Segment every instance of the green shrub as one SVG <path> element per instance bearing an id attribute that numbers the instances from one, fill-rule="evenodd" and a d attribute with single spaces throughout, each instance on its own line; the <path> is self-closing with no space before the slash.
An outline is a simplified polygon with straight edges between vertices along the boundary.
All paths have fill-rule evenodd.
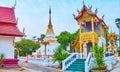
<path id="1" fill-rule="evenodd" d="M 53 56 L 53 61 L 56 62 L 56 60 L 59 64 L 61 69 L 62 65 L 62 61 L 68 57 L 69 56 L 68 52 L 64 50 L 62 45 L 60 45 L 56 50 Z"/>
<path id="2" fill-rule="evenodd" d="M 105 65 L 104 61 L 103 57 L 104 59 L 104 53 L 105 55 L 104 48 L 102 47 L 98 47 L 97 45 L 95 46 L 94 47 L 94 56 L 95 60 L 94 61 L 96 66 L 92 69 L 97 70 L 102 70 L 106 69 L 106 65 Z"/>
<path id="3" fill-rule="evenodd" d="M 2 53 L 1 55 L 0 53 L 0 65 L 2 66 L 4 65 L 2 65 L 5 57 L 6 56 Z"/>

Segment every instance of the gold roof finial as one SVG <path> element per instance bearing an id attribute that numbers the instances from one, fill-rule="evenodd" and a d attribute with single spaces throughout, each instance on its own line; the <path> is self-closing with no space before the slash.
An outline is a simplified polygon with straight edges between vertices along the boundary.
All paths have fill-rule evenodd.
<path id="1" fill-rule="evenodd" d="M 84 0 L 83 1 L 83 5 L 85 8 L 85 5 Z"/>
<path id="2" fill-rule="evenodd" d="M 25 33 L 25 27 L 23 27 L 23 33 Z"/>
<path id="3" fill-rule="evenodd" d="M 17 1 L 15 0 L 15 5 L 14 3 L 13 7 L 14 9 L 17 3 Z"/>
<path id="4" fill-rule="evenodd" d="M 104 15 L 103 13 L 102 20 L 104 20 Z"/>
<path id="5" fill-rule="evenodd" d="M 77 9 L 78 15 L 79 13 L 79 9 Z"/>
<path id="6" fill-rule="evenodd" d="M 16 24 L 18 24 L 18 18 L 17 16 Z"/>
<path id="7" fill-rule="evenodd" d="M 74 19 L 75 18 L 75 14 L 73 14 Z"/>
<path id="8" fill-rule="evenodd" d="M 95 14 L 99 13 L 98 12 L 97 8 L 96 7 Z"/>
<path id="9" fill-rule="evenodd" d="M 92 4 L 89 8 L 90 11 L 92 8 Z"/>

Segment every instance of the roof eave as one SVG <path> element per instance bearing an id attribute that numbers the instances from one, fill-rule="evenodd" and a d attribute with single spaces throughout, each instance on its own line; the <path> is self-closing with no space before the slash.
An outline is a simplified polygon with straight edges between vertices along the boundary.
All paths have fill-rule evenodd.
<path id="1" fill-rule="evenodd" d="M 19 37 L 23 37 L 23 34 L 18 34 L 20 35 L 16 34 L 0 34 L 0 35 L 5 36 L 12 36 Z"/>

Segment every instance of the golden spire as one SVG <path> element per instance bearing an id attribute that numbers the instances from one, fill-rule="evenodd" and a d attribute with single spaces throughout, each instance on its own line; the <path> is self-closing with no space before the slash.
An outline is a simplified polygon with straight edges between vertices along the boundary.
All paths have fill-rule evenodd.
<path id="1" fill-rule="evenodd" d="M 55 36 L 52 24 L 51 19 L 51 8 L 49 8 L 49 21 L 47 29 L 45 38 L 44 39 L 44 43 L 46 41 L 52 43 L 57 43 L 57 38 L 56 40 Z"/>
<path id="2" fill-rule="evenodd" d="M 46 34 L 54 34 L 53 28 L 51 20 L 51 8 L 49 8 L 49 21 L 47 30 Z"/>

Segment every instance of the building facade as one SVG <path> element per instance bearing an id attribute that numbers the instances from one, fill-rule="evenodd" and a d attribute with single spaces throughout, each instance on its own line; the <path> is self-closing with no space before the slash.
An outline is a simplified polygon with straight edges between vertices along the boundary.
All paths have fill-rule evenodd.
<path id="1" fill-rule="evenodd" d="M 15 17 L 15 13 L 14 12 L 15 8 L 13 7 L 9 8 L 11 7 L 0 7 L 0 55 L 2 52 L 5 56 L 5 58 L 14 58 L 14 52 L 15 48 L 14 47 L 14 43 L 15 37 L 22 37 L 23 35 L 19 30 L 17 26 L 17 19 Z"/>
<path id="2" fill-rule="evenodd" d="M 84 4 L 80 12 L 78 9 L 78 14 L 77 16 L 73 15 L 75 19 L 78 23 L 78 24 L 80 27 L 79 35 L 78 36 L 74 44 L 73 43 L 73 47 L 77 49 L 77 50 L 80 54 L 81 57 L 85 57 L 86 58 L 89 52 L 93 50 L 92 47 L 95 45 L 101 46 L 105 47 L 106 43 L 106 39 L 105 39 L 108 28 L 104 21 L 104 15 L 101 20 L 97 15 L 97 8 L 94 13 L 93 11 L 92 13 L 91 7 L 92 9 L 92 6 L 88 8 L 85 4 Z"/>

